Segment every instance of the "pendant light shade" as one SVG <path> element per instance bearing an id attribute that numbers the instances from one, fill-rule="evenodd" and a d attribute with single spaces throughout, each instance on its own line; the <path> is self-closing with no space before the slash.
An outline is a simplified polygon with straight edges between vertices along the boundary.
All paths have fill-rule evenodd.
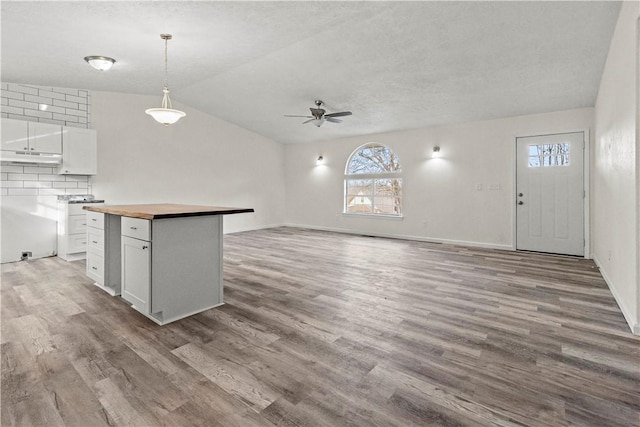
<path id="1" fill-rule="evenodd" d="M 168 66 L 167 43 L 172 37 L 170 34 L 161 34 L 160 36 L 165 42 L 165 77 L 162 103 L 160 108 L 151 108 L 146 110 L 145 113 L 153 117 L 156 121 L 167 126 L 176 122 L 183 117 L 187 114 L 179 110 L 172 109 L 171 101 L 169 96 L 168 81 Z"/>

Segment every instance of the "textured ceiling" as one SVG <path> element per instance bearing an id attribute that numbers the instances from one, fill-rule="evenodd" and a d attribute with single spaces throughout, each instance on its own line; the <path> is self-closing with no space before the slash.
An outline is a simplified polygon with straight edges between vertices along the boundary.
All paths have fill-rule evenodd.
<path id="1" fill-rule="evenodd" d="M 158 34 L 169 31 L 175 38 L 169 42 L 169 79 L 172 99 L 219 117 L 280 142 L 297 143 L 445 124 L 593 106 L 620 5 L 616 2 L 161 2 L 100 1 L 64 2 L 1 2 L 2 81 L 156 95 L 160 104 L 163 75 L 163 43 Z M 315 99 L 324 99 L 328 112 L 349 110 L 354 113 L 341 124 L 301 125 L 302 119 L 284 118 L 283 114 L 307 114 Z M 99 74 L 81 59 L 88 55 L 107 55 L 118 60 L 112 70 Z"/>

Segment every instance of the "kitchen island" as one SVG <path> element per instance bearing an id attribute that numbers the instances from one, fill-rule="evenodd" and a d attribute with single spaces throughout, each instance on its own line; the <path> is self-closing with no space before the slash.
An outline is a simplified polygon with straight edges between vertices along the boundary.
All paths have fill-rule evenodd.
<path id="1" fill-rule="evenodd" d="M 158 324 L 163 325 L 223 304 L 223 215 L 255 212 L 251 209 L 173 204 L 138 204 L 134 205 L 106 205 L 86 206 L 88 227 L 87 275 L 94 280 L 96 285 L 112 295 L 121 295 L 132 307 Z"/>

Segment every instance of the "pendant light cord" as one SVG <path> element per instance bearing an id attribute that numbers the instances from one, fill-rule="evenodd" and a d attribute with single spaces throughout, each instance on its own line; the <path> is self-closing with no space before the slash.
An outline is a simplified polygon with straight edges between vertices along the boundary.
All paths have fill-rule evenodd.
<path id="1" fill-rule="evenodd" d="M 165 57 L 165 72 L 164 87 L 168 89 L 168 38 L 164 38 L 165 44 L 165 53 L 164 51 Z"/>

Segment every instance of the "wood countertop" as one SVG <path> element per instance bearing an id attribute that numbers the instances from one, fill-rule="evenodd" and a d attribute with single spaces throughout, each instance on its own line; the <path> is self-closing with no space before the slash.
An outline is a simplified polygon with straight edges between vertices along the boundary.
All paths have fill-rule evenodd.
<path id="1" fill-rule="evenodd" d="M 157 219 L 212 215 L 222 215 L 254 212 L 254 209 L 250 208 L 219 207 L 177 204 L 133 204 L 131 205 L 90 205 L 82 207 L 86 210 L 114 215 L 138 218 L 152 220 Z"/>

